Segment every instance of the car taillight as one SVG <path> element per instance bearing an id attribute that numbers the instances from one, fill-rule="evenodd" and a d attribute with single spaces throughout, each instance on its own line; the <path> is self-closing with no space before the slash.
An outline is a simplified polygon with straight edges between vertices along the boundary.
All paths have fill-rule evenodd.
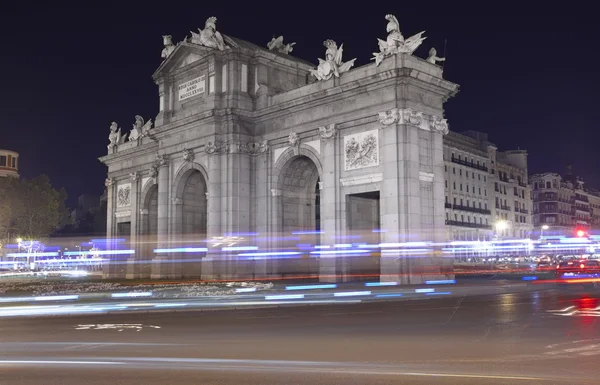
<path id="1" fill-rule="evenodd" d="M 584 269 L 585 267 L 585 265 L 584 264 L 580 264 L 580 269 Z"/>
<path id="2" fill-rule="evenodd" d="M 560 267 L 560 265 L 558 265 L 557 264 L 556 269 L 559 269 Z"/>

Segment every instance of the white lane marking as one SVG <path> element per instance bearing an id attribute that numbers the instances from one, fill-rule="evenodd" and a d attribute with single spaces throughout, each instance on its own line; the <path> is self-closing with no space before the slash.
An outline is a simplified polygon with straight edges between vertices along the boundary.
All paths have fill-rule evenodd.
<path id="1" fill-rule="evenodd" d="M 35 365 L 44 364 L 70 364 L 93 365 L 122 365 L 126 363 L 122 362 L 94 361 L 63 361 L 55 360 L 57 361 L 49 360 L 0 360 L 0 365 L 5 364 L 15 365 L 16 364 L 26 364 L 24 365 L 31 364 Z"/>
<path id="2" fill-rule="evenodd" d="M 133 329 L 139 331 L 145 328 L 150 328 L 159 329 L 162 327 L 154 325 L 132 324 L 80 324 L 75 327 L 75 330 L 101 330 L 114 329 L 120 332 L 127 329 Z"/>

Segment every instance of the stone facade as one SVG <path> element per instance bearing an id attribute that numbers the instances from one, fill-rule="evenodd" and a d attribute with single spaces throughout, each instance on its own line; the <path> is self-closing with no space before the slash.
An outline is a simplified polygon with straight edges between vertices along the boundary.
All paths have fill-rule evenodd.
<path id="1" fill-rule="evenodd" d="M 19 164 L 19 155 L 16 151 L 6 150 L 0 149 L 0 177 L 14 177 L 19 178 L 18 168 Z"/>
<path id="2" fill-rule="evenodd" d="M 111 147 L 101 161 L 108 166 L 108 236 L 154 239 L 160 248 L 182 243 L 191 237 L 209 240 L 209 252 L 192 268 L 173 268 L 153 263 L 153 277 L 196 275 L 203 277 L 278 274 L 281 265 L 269 260 L 255 261 L 249 273 L 224 262 L 236 256 L 211 256 L 211 245 L 228 234 L 252 232 L 270 236 L 259 244 L 272 250 L 282 246 L 281 236 L 304 230 L 320 230 L 319 243 L 328 244 L 355 231 L 379 229 L 377 242 L 444 241 L 444 188 L 443 137 L 448 131 L 443 108 L 445 101 L 457 92 L 458 86 L 443 79 L 441 67 L 411 55 L 400 53 L 381 61 L 353 69 L 337 77 L 317 82 L 308 73 L 314 66 L 291 56 L 261 48 L 245 41 L 225 36 L 229 48 L 222 50 L 212 49 L 188 42 L 180 43 L 152 76 L 158 86 L 160 110 L 148 135 Z M 382 280 L 419 283 L 426 279 L 452 276 L 452 262 L 435 252 L 421 258 L 381 257 L 376 266 Z M 352 262 L 338 258 L 322 258 L 316 261 L 317 272 L 325 282 L 352 274 Z M 154 261 L 167 260 L 173 256 L 154 254 Z"/>
<path id="3" fill-rule="evenodd" d="M 468 241 L 489 240 L 496 238 L 529 238 L 532 228 L 531 207 L 531 192 L 527 182 L 527 152 L 519 150 L 500 152 L 494 144 L 488 141 L 487 134 L 471 131 L 460 133 L 451 132 L 444 138 L 445 184 L 445 197 L 447 236 L 448 240 L 464 240 Z M 501 221 L 507 225 L 502 228 L 496 225 Z"/>
<path id="4" fill-rule="evenodd" d="M 569 169 L 567 174 L 563 176 L 557 173 L 542 173 L 532 175 L 530 179 L 533 193 L 533 223 L 537 232 L 546 236 L 555 235 L 574 236 L 576 229 L 582 229 L 586 231 L 600 227 L 600 192 L 594 189 L 584 187 L 584 181 L 580 178 L 574 176 Z"/>

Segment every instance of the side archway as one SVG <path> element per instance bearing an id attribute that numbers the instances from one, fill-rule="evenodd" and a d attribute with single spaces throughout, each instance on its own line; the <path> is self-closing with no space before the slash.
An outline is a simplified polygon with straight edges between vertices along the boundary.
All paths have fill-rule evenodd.
<path id="1" fill-rule="evenodd" d="M 174 179 L 172 194 L 174 200 L 173 233 L 182 241 L 193 241 L 204 240 L 207 230 L 208 199 L 207 201 L 208 182 L 207 173 L 203 167 L 196 163 L 186 163 L 180 167 Z"/>

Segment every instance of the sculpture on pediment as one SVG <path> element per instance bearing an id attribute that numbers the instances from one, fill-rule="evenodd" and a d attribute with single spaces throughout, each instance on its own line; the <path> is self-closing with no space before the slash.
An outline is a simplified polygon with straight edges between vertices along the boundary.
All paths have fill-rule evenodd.
<path id="1" fill-rule="evenodd" d="M 129 174 L 132 181 L 135 182 L 138 180 L 139 180 L 140 174 L 139 172 L 133 172 Z"/>
<path id="2" fill-rule="evenodd" d="M 195 157 L 193 150 L 192 150 L 185 148 L 184 148 L 182 152 L 182 157 L 184 161 L 189 162 L 193 162 Z"/>
<path id="3" fill-rule="evenodd" d="M 163 59 L 167 59 L 175 49 L 175 46 L 172 41 L 172 36 L 170 35 L 163 35 L 163 41 L 164 47 L 161 53 L 162 60 Z"/>
<path id="4" fill-rule="evenodd" d="M 119 128 L 117 123 L 116 122 L 112 122 L 110 126 L 109 141 L 108 149 L 111 150 L 121 144 L 125 142 L 127 135 L 128 134 L 122 135 L 121 132 L 121 128 Z"/>
<path id="5" fill-rule="evenodd" d="M 445 61 L 445 58 L 439 57 L 437 55 L 437 51 L 436 49 L 432 47 L 429 52 L 428 59 L 427 57 L 426 61 L 432 64 L 437 64 L 437 62 L 440 62 Z"/>
<path id="6" fill-rule="evenodd" d="M 108 176 L 105 180 L 105 187 L 109 187 L 113 185 L 114 183 L 114 178 L 108 178 Z"/>
<path id="7" fill-rule="evenodd" d="M 149 136 L 149 132 L 153 124 L 151 118 L 148 122 L 144 122 L 144 120 L 141 116 L 137 115 L 135 117 L 135 122 L 131 131 L 129 135 L 129 140 L 132 141 L 140 139 L 144 137 Z"/>
<path id="8" fill-rule="evenodd" d="M 334 137 L 336 133 L 336 127 L 335 123 L 333 123 L 326 126 L 322 126 L 318 127 L 318 132 L 321 139 L 329 139 Z"/>
<path id="9" fill-rule="evenodd" d="M 278 38 L 273 37 L 271 41 L 267 44 L 268 49 L 270 50 L 274 50 L 280 53 L 287 54 L 288 54 L 293 51 L 293 47 L 296 43 L 294 42 L 286 44 L 283 43 L 283 36 L 279 36 Z"/>
<path id="10" fill-rule="evenodd" d="M 431 116 L 431 128 L 435 131 L 439 132 L 445 135 L 449 133 L 449 127 L 446 119 L 441 118 L 436 116 Z"/>
<path id="11" fill-rule="evenodd" d="M 195 44 L 201 45 L 210 48 L 215 48 L 222 51 L 226 49 L 226 45 L 222 36 L 216 29 L 216 25 L 217 17 L 211 17 L 206 20 L 204 31 L 198 27 L 199 33 L 190 32 L 192 35 L 190 41 Z"/>
<path id="12" fill-rule="evenodd" d="M 356 58 L 344 63 L 342 62 L 343 44 L 338 48 L 336 42 L 328 38 L 323 44 L 326 47 L 325 60 L 319 58 L 319 66 L 315 69 L 311 69 L 309 72 L 319 80 L 329 80 L 334 76 L 338 78 L 341 74 L 350 70 L 354 64 Z"/>
<path id="13" fill-rule="evenodd" d="M 397 54 L 402 53 L 412 54 L 422 43 L 427 38 L 422 36 L 425 32 L 425 30 L 406 39 L 405 39 L 400 31 L 399 23 L 395 16 L 389 13 L 385 18 L 388 22 L 386 29 L 388 35 L 386 40 L 378 39 L 378 43 L 380 52 L 374 53 L 374 57 L 371 59 L 376 61 L 377 67 L 386 57 Z"/>

